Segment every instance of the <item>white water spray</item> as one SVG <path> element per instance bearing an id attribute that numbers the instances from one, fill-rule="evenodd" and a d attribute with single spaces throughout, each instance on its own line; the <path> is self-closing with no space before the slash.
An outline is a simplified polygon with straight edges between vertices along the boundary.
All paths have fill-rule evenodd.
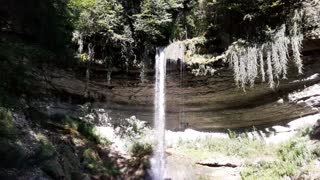
<path id="1" fill-rule="evenodd" d="M 157 180 L 163 180 L 166 172 L 165 167 L 165 111 L 165 85 L 166 69 L 166 65 L 165 48 L 157 48 L 155 69 L 156 71 L 155 94 L 154 104 L 155 108 L 154 126 L 156 131 L 156 135 L 157 145 L 153 156 L 151 161 L 152 179 Z"/>

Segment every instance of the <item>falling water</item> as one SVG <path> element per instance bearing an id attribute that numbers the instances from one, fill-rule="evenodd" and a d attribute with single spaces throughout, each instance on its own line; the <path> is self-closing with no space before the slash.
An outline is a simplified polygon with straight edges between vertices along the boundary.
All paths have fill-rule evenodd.
<path id="1" fill-rule="evenodd" d="M 179 129 L 182 130 L 186 129 L 188 126 L 187 122 L 186 121 L 185 112 L 185 108 L 184 103 L 185 105 L 185 99 L 183 91 L 183 87 L 184 73 L 184 66 L 183 64 L 184 60 L 182 59 L 180 59 L 180 80 L 179 84 L 180 92 L 181 93 L 180 98 L 181 102 L 179 110 Z"/>
<path id="2" fill-rule="evenodd" d="M 166 69 L 166 65 L 165 48 L 157 48 L 156 57 L 156 61 L 155 68 L 156 72 L 155 93 L 155 97 L 154 102 L 155 110 L 154 125 L 155 125 L 157 145 L 151 162 L 152 174 L 152 178 L 155 180 L 163 180 L 165 175 L 165 85 Z"/>
<path id="3" fill-rule="evenodd" d="M 157 48 L 156 53 L 156 61 L 155 68 L 156 72 L 155 91 L 154 105 L 155 109 L 154 125 L 156 133 L 155 135 L 157 143 L 156 150 L 155 148 L 154 154 L 151 160 L 151 173 L 152 179 L 157 180 L 164 180 L 167 172 L 165 167 L 166 163 L 165 156 L 165 87 L 166 69 L 167 59 L 173 62 L 177 62 L 179 58 L 182 62 L 183 61 L 185 49 L 184 43 L 180 41 L 176 41 L 171 44 L 165 48 Z"/>

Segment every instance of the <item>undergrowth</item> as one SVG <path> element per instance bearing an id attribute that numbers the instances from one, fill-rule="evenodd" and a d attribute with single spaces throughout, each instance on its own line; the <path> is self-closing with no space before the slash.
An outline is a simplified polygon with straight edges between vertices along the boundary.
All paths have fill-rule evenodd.
<path id="1" fill-rule="evenodd" d="M 269 152 L 264 149 L 267 149 L 267 145 L 263 142 L 259 140 L 252 140 L 248 138 L 234 138 L 236 137 L 225 139 L 227 138 L 221 138 L 208 137 L 204 138 L 191 141 L 181 141 L 178 147 L 182 151 L 193 154 L 193 157 L 197 158 L 205 158 L 214 154 L 219 154 L 227 156 L 235 156 L 243 158 L 253 158 L 262 154 L 270 155 L 274 152 Z"/>
<path id="2" fill-rule="evenodd" d="M 77 131 L 82 135 L 87 138 L 87 139 L 99 144 L 101 143 L 106 144 L 109 142 L 102 141 L 102 139 L 97 136 L 94 132 L 95 125 L 91 123 L 81 120 L 81 119 L 69 116 L 66 116 L 64 120 L 63 120 L 66 127 L 73 129 Z"/>
<path id="3" fill-rule="evenodd" d="M 188 141 L 180 140 L 177 146 L 177 150 L 187 155 L 197 161 L 207 159 L 223 156 L 236 157 L 243 162 L 241 169 L 241 178 L 246 179 L 253 180 L 257 179 L 262 180 L 274 180 L 281 179 L 285 177 L 293 178 L 302 173 L 308 174 L 308 168 L 313 161 L 319 156 L 317 149 L 308 145 L 310 129 L 303 129 L 296 136 L 285 142 L 278 144 L 266 144 L 263 140 L 251 138 L 244 136 L 239 136 L 236 132 L 229 131 L 229 138 L 220 138 L 212 137 L 200 138 L 196 140 Z M 303 172 L 299 171 L 303 168 Z"/>
<path id="4" fill-rule="evenodd" d="M 280 145 L 275 150 L 267 149 L 275 152 L 275 161 L 262 161 L 258 163 L 254 164 L 246 164 L 241 174 L 243 179 L 268 179 L 272 180 L 276 179 L 280 179 L 284 177 L 292 177 L 296 175 L 301 167 L 307 166 L 310 162 L 316 158 L 314 153 L 307 146 L 307 139 L 299 137 L 291 140 L 290 141 Z"/>

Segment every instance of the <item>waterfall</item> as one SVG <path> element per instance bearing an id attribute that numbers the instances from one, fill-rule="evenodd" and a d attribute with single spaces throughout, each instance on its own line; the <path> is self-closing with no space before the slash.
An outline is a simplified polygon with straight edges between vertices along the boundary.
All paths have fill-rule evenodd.
<path id="1" fill-rule="evenodd" d="M 184 58 L 186 49 L 185 45 L 183 41 L 176 41 L 172 43 L 165 48 L 165 53 L 166 59 L 171 60 L 169 61 L 177 62 L 180 58 L 180 60 L 184 61 Z"/>
<path id="2" fill-rule="evenodd" d="M 180 96 L 181 102 L 179 110 L 179 129 L 181 130 L 185 130 L 188 126 L 188 124 L 186 120 L 185 113 L 185 105 L 184 107 L 185 102 L 185 98 L 183 90 L 184 71 L 184 63 L 183 65 L 184 60 L 182 58 L 180 61 L 180 79 L 179 86 L 181 90 L 180 91 L 181 95 Z"/>
<path id="3" fill-rule="evenodd" d="M 151 162 L 152 178 L 155 180 L 163 180 L 166 172 L 165 171 L 165 85 L 166 69 L 166 65 L 165 48 L 157 48 L 156 53 L 156 61 L 155 68 L 156 72 L 155 91 L 154 106 L 155 108 L 154 125 L 156 132 L 155 136 L 157 141 L 157 145 L 152 158 Z"/>
<path id="4" fill-rule="evenodd" d="M 152 158 L 151 159 L 151 173 L 152 179 L 157 180 L 164 180 L 167 172 L 165 166 L 166 166 L 165 153 L 165 90 L 166 68 L 167 60 L 170 60 L 172 62 L 177 62 L 180 58 L 181 68 L 181 76 L 183 76 L 183 64 L 185 49 L 185 45 L 180 41 L 176 41 L 178 42 L 174 42 L 165 48 L 163 47 L 156 49 L 155 77 L 156 75 L 155 86 L 155 91 L 154 104 L 155 110 L 154 121 L 155 137 L 157 144 Z M 181 119 L 184 119 L 184 114 L 181 116 Z M 182 114 L 185 111 L 182 109 Z"/>

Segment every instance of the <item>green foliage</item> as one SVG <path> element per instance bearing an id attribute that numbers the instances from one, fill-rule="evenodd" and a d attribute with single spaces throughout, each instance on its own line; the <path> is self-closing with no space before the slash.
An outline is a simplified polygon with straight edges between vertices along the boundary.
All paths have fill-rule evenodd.
<path id="1" fill-rule="evenodd" d="M 312 152 L 313 155 L 317 157 L 320 157 L 320 146 L 318 145 Z"/>
<path id="2" fill-rule="evenodd" d="M 68 6 L 70 6 L 76 8 L 89 8 L 93 6 L 94 6 L 94 5 L 96 1 L 97 0 L 70 0 L 68 4 Z"/>
<path id="3" fill-rule="evenodd" d="M 242 172 L 241 175 L 243 179 L 280 179 L 286 176 L 294 176 L 298 171 L 302 167 L 306 165 L 311 162 L 311 160 L 315 158 L 311 150 L 307 146 L 305 138 L 296 138 L 282 145 L 276 149 L 276 156 L 277 156 L 276 160 L 271 162 L 267 162 L 263 161 L 257 164 L 248 164 Z"/>
<path id="4" fill-rule="evenodd" d="M 222 154 L 228 156 L 236 156 L 246 158 L 257 157 L 264 153 L 268 154 L 265 150 L 268 146 L 260 140 L 252 140 L 248 138 L 232 138 L 228 139 L 222 138 L 206 137 L 208 138 L 203 138 L 193 141 L 180 141 L 179 148 L 183 151 L 189 152 L 196 156 L 201 157 L 210 155 L 215 154 Z M 272 152 L 269 153 L 272 154 Z"/>
<path id="5" fill-rule="evenodd" d="M 41 46 L 54 51 L 62 51 L 66 48 L 70 41 L 70 31 L 72 28 L 70 22 L 70 14 L 66 4 L 66 1 L 62 0 L 49 0 L 45 1 L 39 0 L 22 1 L 18 0 L 11 0 L 10 3 L 3 3 L 0 5 L 4 7 L 1 8 L 4 17 L 0 19 L 3 20 L 4 28 L 0 30 L 8 34 L 12 34 L 16 35 L 20 37 L 24 40 L 39 44 Z"/>
<path id="6" fill-rule="evenodd" d="M 123 7 L 115 0 L 107 0 L 109 1 L 101 0 L 96 0 L 94 1 L 83 1 L 77 1 L 82 3 L 75 4 L 75 7 L 71 4 L 72 8 L 79 8 L 83 8 L 82 9 L 79 15 L 79 19 L 76 25 L 78 30 L 86 36 L 94 35 L 96 33 L 104 33 L 108 36 L 109 35 L 112 39 L 113 33 L 121 33 L 122 25 L 121 21 L 122 17 L 122 13 Z"/>
<path id="7" fill-rule="evenodd" d="M 303 166 L 304 164 L 308 162 L 312 159 L 312 155 L 311 151 L 307 148 L 306 140 L 301 138 L 302 139 L 294 139 L 283 145 L 278 149 L 277 154 L 281 161 L 295 165 L 299 167 Z"/>
<path id="8" fill-rule="evenodd" d="M 137 157 L 143 157 L 147 155 L 151 155 L 153 151 L 152 145 L 151 144 L 147 144 L 138 142 L 136 144 L 135 142 L 131 148 L 131 150 L 132 156 Z"/>
<path id="9" fill-rule="evenodd" d="M 94 133 L 94 125 L 87 123 L 84 122 L 80 122 L 78 125 L 78 131 L 83 135 L 89 139 L 98 143 L 99 143 L 99 139 Z"/>
<path id="10" fill-rule="evenodd" d="M 173 15 L 172 32 L 171 39 L 175 39 L 182 40 L 196 37 L 203 36 L 206 30 L 208 25 L 206 23 L 205 14 L 205 10 L 204 5 L 202 1 L 193 0 L 189 0 L 187 1 L 177 1 L 175 2 L 176 4 Z"/>
<path id="11" fill-rule="evenodd" d="M 91 4 L 84 8 L 70 5 L 70 8 L 74 10 L 76 17 L 74 22 L 76 29 L 73 40 L 79 44 L 79 49 L 84 51 L 80 53 L 85 53 L 89 55 L 89 45 L 91 44 L 94 52 L 92 58 L 101 60 L 109 67 L 115 66 L 125 70 L 134 61 L 132 32 L 122 5 L 118 0 L 96 0 Z M 92 62 L 88 61 L 87 64 Z"/>
<path id="12" fill-rule="evenodd" d="M 306 126 L 308 127 L 305 127 L 299 130 L 297 136 L 300 137 L 310 137 L 314 132 L 313 133 L 314 129 L 313 127 Z"/>
<path id="13" fill-rule="evenodd" d="M 118 169 L 113 162 L 105 161 L 107 160 L 102 160 L 98 153 L 94 149 L 88 148 L 86 149 L 85 149 L 82 156 L 83 160 L 82 162 L 85 167 L 91 172 L 96 173 L 101 173 L 111 175 L 117 175 L 119 174 L 119 170 Z"/>
<path id="14" fill-rule="evenodd" d="M 66 61 L 64 58 L 60 59 L 60 56 L 52 51 L 46 49 L 42 46 L 38 44 L 32 43 L 27 42 L 21 39 L 7 38 L 0 39 L 0 79 L 1 83 L 0 88 L 0 104 L 7 107 L 19 105 L 22 97 L 25 99 L 38 97 L 42 94 L 38 90 L 40 89 L 40 85 L 36 75 L 42 72 L 42 70 L 48 67 L 48 65 L 55 65 L 59 67 L 69 67 L 74 64 L 73 58 Z M 68 57 L 64 55 L 66 58 Z"/>
<path id="15" fill-rule="evenodd" d="M 138 119 L 134 116 L 133 116 L 129 118 L 125 118 L 125 119 L 120 121 L 120 124 L 114 124 L 115 128 L 119 127 L 119 131 L 118 134 L 123 137 L 134 140 L 141 138 L 148 129 L 148 128 L 145 121 L 142 121 Z"/>
<path id="16" fill-rule="evenodd" d="M 2 138 L 13 139 L 17 138 L 16 129 L 15 125 L 14 124 L 12 115 L 10 111 L 4 108 L 0 107 L 0 137 Z"/>
<path id="17" fill-rule="evenodd" d="M 201 48 L 200 52 L 206 54 L 221 53 L 233 42 L 241 38 L 249 42 L 263 42 L 269 39 L 266 31 L 270 29 L 276 29 L 282 24 L 287 21 L 295 9 L 300 8 L 301 4 L 301 0 L 272 0 L 268 1 L 258 0 L 243 0 L 239 1 L 231 0 L 203 0 L 199 1 L 193 0 L 140 0 L 136 1 L 110 0 L 72 0 L 69 5 L 77 18 L 75 18 L 76 29 L 81 34 L 84 46 L 84 50 L 87 55 L 89 43 L 94 44 L 95 59 L 103 60 L 107 67 L 113 66 L 124 70 L 130 67 L 139 67 L 139 61 L 147 56 L 154 56 L 154 46 L 166 45 L 173 40 L 182 40 L 201 36 L 205 36 L 207 41 Z M 144 53 L 152 52 L 148 54 Z"/>
<path id="18" fill-rule="evenodd" d="M 243 39 L 249 42 L 263 42 L 269 38 L 265 32 L 269 29 L 276 29 L 287 21 L 293 15 L 294 9 L 301 7 L 301 0 L 272 0 L 268 1 L 260 0 L 218 0 L 213 3 L 210 1 L 205 1 L 206 7 L 206 20 L 209 27 L 206 31 L 206 36 L 209 41 L 208 43 L 219 45 L 214 48 L 217 50 L 223 50 L 233 42 L 239 39 Z"/>
<path id="19" fill-rule="evenodd" d="M 98 136 L 94 133 L 94 124 L 92 124 L 88 122 L 86 122 L 78 118 L 73 117 L 69 116 L 66 116 L 64 120 L 65 125 L 66 125 L 71 128 L 76 130 L 77 131 L 82 135 L 86 137 L 87 139 L 92 141 L 96 143 L 102 143 L 102 142 Z"/>
<path id="20" fill-rule="evenodd" d="M 301 0 L 271 0 L 267 1 L 259 0 L 173 0 L 71 0 L 67 1 L 61 0 L 50 0 L 46 1 L 36 0 L 24 1 L 12 0 L 12 2 L 5 4 L 3 8 L 5 17 L 0 19 L 0 25 L 4 27 L 2 31 L 8 34 L 14 34 L 25 40 L 38 44 L 45 49 L 49 49 L 55 52 L 68 49 L 70 44 L 72 30 L 79 32 L 82 40 L 84 53 L 88 54 L 88 45 L 92 43 L 94 51 L 94 59 L 102 60 L 111 70 L 113 66 L 123 70 L 132 67 L 139 67 L 139 61 L 147 56 L 154 57 L 154 46 L 167 45 L 170 41 L 187 39 L 205 35 L 208 41 L 201 51 L 207 54 L 220 53 L 234 41 L 241 38 L 249 42 L 256 41 L 263 41 L 267 39 L 265 31 L 269 29 L 275 29 L 286 21 L 293 11 L 301 6 Z"/>
<path id="21" fill-rule="evenodd" d="M 22 96 L 23 94 L 31 96 L 32 93 L 31 89 L 35 90 L 34 85 L 32 71 L 32 64 L 29 60 L 29 58 L 33 59 L 41 52 L 37 51 L 31 46 L 26 46 L 25 44 L 17 43 L 4 42 L 0 41 L 0 79 L 1 83 L 0 88 L 0 103 L 4 106 L 10 106 L 17 103 L 18 99 L 17 98 Z"/>
<path id="22" fill-rule="evenodd" d="M 37 155 L 37 159 L 41 161 L 49 159 L 57 155 L 56 149 L 55 148 L 49 141 L 45 139 L 41 139 L 40 141 L 40 145 L 39 152 Z"/>
<path id="23" fill-rule="evenodd" d="M 17 168 L 19 169 L 25 167 L 27 164 L 28 157 L 28 153 L 25 148 L 21 142 L 19 142 L 18 135 L 18 131 L 13 121 L 13 117 L 11 111 L 5 108 L 1 107 L 0 108 L 0 168 Z"/>
<path id="24" fill-rule="evenodd" d="M 99 166 L 102 166 L 102 161 L 98 154 L 93 150 L 89 148 L 87 149 L 83 152 L 83 163 L 85 166 L 86 167 L 91 170 L 97 170 Z"/>
<path id="25" fill-rule="evenodd" d="M 81 53 L 89 54 L 88 49 L 89 44 L 94 45 L 94 59 L 99 59 L 103 61 L 107 67 L 111 66 L 126 70 L 130 67 L 138 67 L 141 59 L 153 54 L 144 54 L 147 52 L 153 52 L 154 46 L 167 45 L 170 39 L 185 39 L 188 33 L 190 37 L 196 34 L 196 22 L 193 17 L 198 16 L 191 10 L 198 5 L 195 0 L 190 1 L 184 0 L 141 0 L 137 1 L 109 0 L 83 1 L 76 0 L 69 4 L 76 17 L 74 22 L 76 30 L 74 41 L 78 43 L 79 49 L 85 51 Z"/>
<path id="26" fill-rule="evenodd" d="M 241 174 L 242 179 L 252 180 L 257 179 L 268 180 L 281 179 L 285 177 L 294 177 L 302 167 L 304 171 L 309 172 L 310 164 L 318 157 L 317 147 L 312 147 L 308 144 L 309 138 L 307 137 L 303 137 L 299 134 L 290 140 L 280 144 L 269 145 L 260 140 L 250 139 L 245 136 L 240 137 L 232 134 L 231 138 L 218 138 L 210 137 L 198 139 L 194 141 L 187 141 L 181 140 L 176 148 L 178 151 L 186 154 L 196 160 L 200 160 L 217 157 L 222 155 L 240 158 L 244 163 L 242 167 Z"/>
<path id="27" fill-rule="evenodd" d="M 172 20 L 172 16 L 168 11 L 170 7 L 170 4 L 163 0 L 144 0 L 142 3 L 141 9 L 141 13 L 134 15 L 135 21 L 134 26 L 136 30 L 137 31 L 147 35 L 147 38 L 151 38 L 153 41 L 158 39 L 161 38 L 165 38 L 163 34 L 170 24 Z"/>
<path id="28" fill-rule="evenodd" d="M 9 107 L 21 105 L 30 98 L 39 97 L 38 85 L 35 74 L 40 72 L 41 67 L 44 63 L 49 64 L 55 64 L 61 67 L 71 61 L 67 61 L 68 55 L 67 48 L 70 43 L 71 37 L 71 32 L 72 28 L 70 23 L 69 12 L 64 0 L 50 0 L 46 1 L 38 0 L 23 1 L 17 0 L 13 0 L 9 3 L 1 2 L 1 17 L 0 23 L 1 27 L 0 34 L 0 79 L 1 83 L 0 88 L 0 105 Z M 57 56 L 57 54 L 62 55 L 64 56 Z"/>

